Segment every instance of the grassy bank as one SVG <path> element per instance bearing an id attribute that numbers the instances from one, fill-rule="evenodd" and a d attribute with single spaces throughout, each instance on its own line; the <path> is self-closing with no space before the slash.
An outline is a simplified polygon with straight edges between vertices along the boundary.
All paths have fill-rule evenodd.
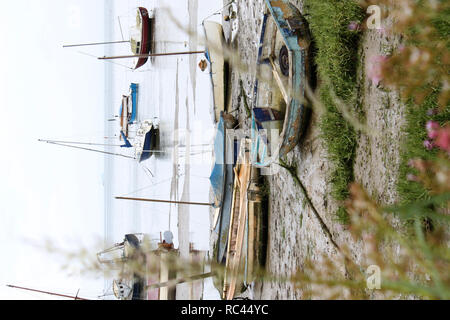
<path id="1" fill-rule="evenodd" d="M 435 159 L 437 153 L 437 149 L 427 150 L 424 145 L 424 142 L 427 138 L 427 132 L 425 128 L 427 122 L 431 120 L 439 123 L 442 125 L 450 120 L 450 106 L 433 115 L 433 111 L 437 110 L 439 90 L 434 89 L 432 94 L 428 95 L 420 105 L 416 105 L 410 100 L 407 106 L 406 113 L 405 138 L 402 145 L 401 162 L 399 170 L 399 177 L 397 187 L 400 197 L 402 203 L 411 203 L 420 200 L 428 199 L 429 195 L 423 184 L 408 179 L 408 175 L 413 175 L 417 174 L 417 170 L 408 165 L 410 159 L 419 159 L 430 160 Z"/>
<path id="2" fill-rule="evenodd" d="M 364 16 L 363 9 L 353 0 L 326 0 L 320 1 L 306 0 L 304 9 L 315 44 L 315 63 L 317 67 L 319 82 L 318 95 L 326 109 L 320 120 L 321 137 L 326 145 L 329 159 L 333 164 L 334 169 L 331 173 L 330 180 L 332 187 L 332 195 L 337 200 L 345 200 L 348 196 L 348 184 L 353 181 L 353 164 L 355 156 L 357 134 L 352 126 L 344 118 L 337 108 L 332 98 L 333 93 L 349 105 L 354 105 L 353 94 L 356 84 L 356 75 L 358 60 L 358 52 L 359 33 L 348 29 L 351 22 L 361 22 Z M 340 208 L 336 214 L 338 219 L 345 223 L 348 218 L 344 208 Z"/>

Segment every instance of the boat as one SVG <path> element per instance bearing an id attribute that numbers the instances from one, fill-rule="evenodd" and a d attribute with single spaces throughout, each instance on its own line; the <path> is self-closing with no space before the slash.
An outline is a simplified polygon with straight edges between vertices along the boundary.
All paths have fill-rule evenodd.
<path id="1" fill-rule="evenodd" d="M 233 168 L 236 162 L 237 154 L 235 151 L 238 144 L 234 141 L 234 137 L 227 136 L 227 131 L 223 115 L 221 115 L 218 122 L 216 135 L 214 143 L 214 148 L 215 162 L 210 177 L 210 181 L 214 197 L 215 216 L 212 228 L 218 235 L 218 239 L 215 251 L 216 259 L 218 263 L 222 263 L 225 255 L 228 236 L 228 232 L 230 220 L 234 173 Z"/>
<path id="2" fill-rule="evenodd" d="M 123 157 L 136 160 L 139 163 L 148 159 L 156 152 L 159 145 L 159 122 L 156 117 L 153 120 L 149 119 L 142 121 L 138 124 L 138 128 L 135 135 L 132 139 L 126 136 L 125 132 L 120 131 L 120 136 L 124 143 L 119 145 L 108 144 L 73 141 L 62 141 L 38 139 L 38 141 L 68 147 L 90 151 L 111 155 Z M 134 149 L 134 157 L 128 154 L 120 153 L 88 148 L 79 146 L 80 145 L 95 145 L 117 147 L 128 149 Z"/>
<path id="3" fill-rule="evenodd" d="M 151 18 L 147 9 L 143 7 L 138 7 L 136 14 L 136 24 L 132 29 L 131 27 L 130 45 L 132 53 L 136 55 L 145 55 L 150 53 L 152 48 L 152 22 L 153 18 Z M 142 66 L 147 62 L 148 58 L 147 56 L 139 56 L 135 61 L 134 68 L 135 70 Z"/>
<path id="4" fill-rule="evenodd" d="M 159 242 L 150 241 L 148 235 L 140 233 L 126 234 L 123 241 L 98 253 L 97 258 L 100 263 L 113 270 L 119 270 L 120 272 L 117 278 L 112 280 L 112 290 L 115 297 L 120 300 L 176 300 L 176 284 L 189 282 L 189 284 L 192 298 L 200 298 L 201 292 L 198 281 L 206 277 L 211 276 L 210 274 L 189 276 L 183 276 L 183 278 L 177 278 L 177 271 L 174 265 L 174 261 L 179 257 L 179 250 L 174 248 L 173 239 L 173 235 L 171 231 L 165 231 Z M 196 263 L 204 263 L 205 252 L 194 249 L 192 244 L 190 244 L 190 260 Z M 145 271 L 135 271 L 141 267 L 145 267 Z"/>
<path id="5" fill-rule="evenodd" d="M 166 260 L 167 255 L 176 251 L 171 240 L 173 237 L 170 231 L 165 231 L 164 237 L 150 253 L 146 253 L 143 247 L 149 243 L 147 235 L 140 233 L 130 234 L 126 234 L 123 241 L 98 253 L 97 258 L 102 265 L 106 265 L 113 270 L 120 270 L 119 277 L 112 281 L 112 290 L 115 297 L 120 300 L 161 300 L 174 299 L 175 295 L 174 288 L 163 290 L 158 288 L 152 289 L 147 289 L 148 286 L 155 282 L 165 281 L 174 278 L 174 272 L 170 271 L 168 264 L 162 260 Z M 159 257 L 157 275 L 148 275 L 144 276 L 134 270 L 136 262 L 140 262 L 148 266 L 154 257 Z"/>
<path id="6" fill-rule="evenodd" d="M 144 292 L 145 282 L 142 276 L 130 268 L 130 266 L 125 262 L 137 259 L 141 253 L 141 248 L 143 240 L 143 234 L 126 234 L 123 241 L 114 245 L 114 246 L 97 253 L 97 258 L 100 264 L 106 265 L 111 269 L 120 270 L 120 279 L 113 279 L 112 288 L 113 292 L 116 298 L 120 300 L 142 300 L 144 297 Z"/>
<path id="7" fill-rule="evenodd" d="M 148 159 L 153 155 L 155 150 L 159 144 L 159 122 L 155 119 L 152 120 L 148 119 L 147 120 L 141 121 L 134 137 L 133 138 L 133 144 L 128 140 L 123 131 L 121 131 L 121 135 L 125 142 L 126 143 L 120 147 L 130 148 L 134 147 L 135 151 L 135 158 L 139 163 Z"/>
<path id="8" fill-rule="evenodd" d="M 149 56 L 151 56 L 153 31 L 153 19 L 147 9 L 143 7 L 138 7 L 136 10 L 136 24 L 130 27 L 130 36 L 129 40 L 112 41 L 89 43 L 63 45 L 64 48 L 70 47 L 87 46 L 100 45 L 124 43 L 129 43 L 132 54 L 132 56 L 126 56 L 134 59 L 133 66 L 129 69 L 135 70 L 144 65 L 147 61 Z M 118 57 L 102 57 L 101 59 L 114 59 Z"/>
<path id="9" fill-rule="evenodd" d="M 310 81 L 310 48 L 311 40 L 307 22 L 296 7 L 286 1 L 265 0 L 266 8 L 263 18 L 261 29 L 260 41 L 258 50 L 257 71 L 263 78 L 270 81 L 256 81 L 253 94 L 252 119 L 252 158 L 254 164 L 262 167 L 267 166 L 278 158 L 285 156 L 298 144 L 307 124 L 308 112 L 305 97 L 305 83 Z M 277 130 L 281 132 L 274 141 L 268 133 Z"/>
<path id="10" fill-rule="evenodd" d="M 228 81 L 229 65 L 224 56 L 224 46 L 225 40 L 222 25 L 216 22 L 207 20 L 202 23 L 204 29 L 206 42 L 205 49 L 205 55 L 210 65 L 210 72 L 213 91 L 214 117 L 215 122 L 219 122 L 221 112 L 227 111 L 226 108 L 227 99 L 229 99 L 229 94 L 227 93 Z"/>
<path id="11" fill-rule="evenodd" d="M 263 220 L 262 202 L 263 198 L 259 186 L 259 169 L 251 164 L 250 152 L 251 146 L 251 139 L 245 138 L 240 142 L 238 159 L 234 171 L 235 171 L 230 224 L 228 232 L 226 260 L 222 296 L 223 299 L 231 300 L 238 294 L 241 283 L 245 285 L 252 282 L 254 277 L 254 270 L 263 264 L 263 254 L 262 245 L 264 240 L 263 235 Z"/>
<path id="12" fill-rule="evenodd" d="M 138 83 L 130 83 L 130 94 L 122 96 L 122 101 L 119 110 L 120 123 L 121 131 L 123 131 L 126 137 L 128 137 L 129 125 L 135 123 L 136 119 L 137 112 L 138 90 Z"/>

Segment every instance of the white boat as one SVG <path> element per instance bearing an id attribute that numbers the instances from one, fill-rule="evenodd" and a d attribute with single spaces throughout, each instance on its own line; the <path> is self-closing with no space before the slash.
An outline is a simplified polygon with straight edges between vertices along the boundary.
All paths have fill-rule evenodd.
<path id="1" fill-rule="evenodd" d="M 156 119 L 151 120 L 149 119 L 141 122 L 134 138 L 133 145 L 135 149 L 135 157 L 138 162 L 141 162 L 148 159 L 152 156 L 154 151 L 158 144 L 159 134 L 159 123 Z"/>
<path id="2" fill-rule="evenodd" d="M 213 88 L 214 110 L 215 121 L 218 122 L 220 118 L 220 112 L 225 111 L 226 95 L 226 88 L 227 64 L 224 58 L 223 49 L 225 40 L 223 32 L 222 25 L 213 21 L 204 21 L 203 25 L 205 33 L 206 43 L 206 57 L 210 64 L 210 71 L 212 84 Z"/>

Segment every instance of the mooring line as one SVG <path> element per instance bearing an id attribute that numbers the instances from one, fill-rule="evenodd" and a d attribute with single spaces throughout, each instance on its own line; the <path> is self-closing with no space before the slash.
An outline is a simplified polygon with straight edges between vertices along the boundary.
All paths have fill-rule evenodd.
<path id="1" fill-rule="evenodd" d="M 296 170 L 296 168 L 288 165 L 281 159 L 280 160 L 278 164 L 282 167 L 286 169 L 292 176 L 301 189 L 303 194 L 306 201 L 309 205 L 316 217 L 318 219 L 323 231 L 326 233 L 329 238 L 331 242 L 339 252 L 342 252 L 340 248 L 334 240 L 331 233 L 329 229 L 323 220 L 315 207 L 312 202 L 305 187 L 298 176 Z"/>

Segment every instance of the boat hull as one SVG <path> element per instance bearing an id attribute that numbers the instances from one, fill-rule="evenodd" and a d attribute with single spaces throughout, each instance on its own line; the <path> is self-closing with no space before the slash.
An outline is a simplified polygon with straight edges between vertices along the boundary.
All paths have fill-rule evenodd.
<path id="1" fill-rule="evenodd" d="M 218 238 L 216 246 L 216 260 L 219 264 L 223 262 L 227 246 L 228 234 L 231 212 L 232 199 L 233 189 L 234 173 L 233 169 L 236 161 L 236 153 L 235 151 L 237 147 L 235 142 L 230 140 L 226 133 L 226 128 L 223 117 L 220 115 L 214 147 L 215 159 L 215 164 L 210 177 L 212 187 L 215 199 L 214 200 L 214 205 L 219 209 L 218 213 L 217 222 L 213 230 L 218 234 Z"/>
<path id="2" fill-rule="evenodd" d="M 233 197 L 228 239 L 223 288 L 222 296 L 224 299 L 231 300 L 239 293 L 240 283 L 246 285 L 250 283 L 254 280 L 255 272 L 264 262 L 261 258 L 263 255 L 262 249 L 265 238 L 263 236 L 264 231 L 262 206 L 263 196 L 260 189 L 259 176 L 259 169 L 252 165 L 250 159 L 250 153 L 251 139 L 242 139 L 240 143 L 238 160 L 234 170 L 235 171 Z"/>
<path id="3" fill-rule="evenodd" d="M 142 121 L 138 130 L 135 137 L 135 145 L 134 143 L 135 151 L 135 157 L 139 163 L 148 159 L 154 154 L 155 149 L 158 145 L 159 135 L 159 126 L 151 120 Z"/>
<path id="4" fill-rule="evenodd" d="M 225 102 L 226 96 L 225 92 L 226 80 L 225 81 L 226 74 L 225 61 L 223 53 L 224 36 L 223 33 L 222 25 L 216 22 L 210 21 L 205 21 L 203 24 L 205 36 L 207 42 L 206 47 L 206 56 L 210 64 L 210 72 L 213 91 L 214 115 L 214 119 L 217 123 L 219 121 L 221 112 L 225 111 Z"/>
<path id="5" fill-rule="evenodd" d="M 143 55 L 150 54 L 152 41 L 151 36 L 152 32 L 151 27 L 151 20 L 147 9 L 143 7 L 139 7 L 138 9 L 141 20 L 141 44 L 139 54 Z M 139 57 L 133 69 L 138 69 L 146 63 L 149 57 Z"/>

